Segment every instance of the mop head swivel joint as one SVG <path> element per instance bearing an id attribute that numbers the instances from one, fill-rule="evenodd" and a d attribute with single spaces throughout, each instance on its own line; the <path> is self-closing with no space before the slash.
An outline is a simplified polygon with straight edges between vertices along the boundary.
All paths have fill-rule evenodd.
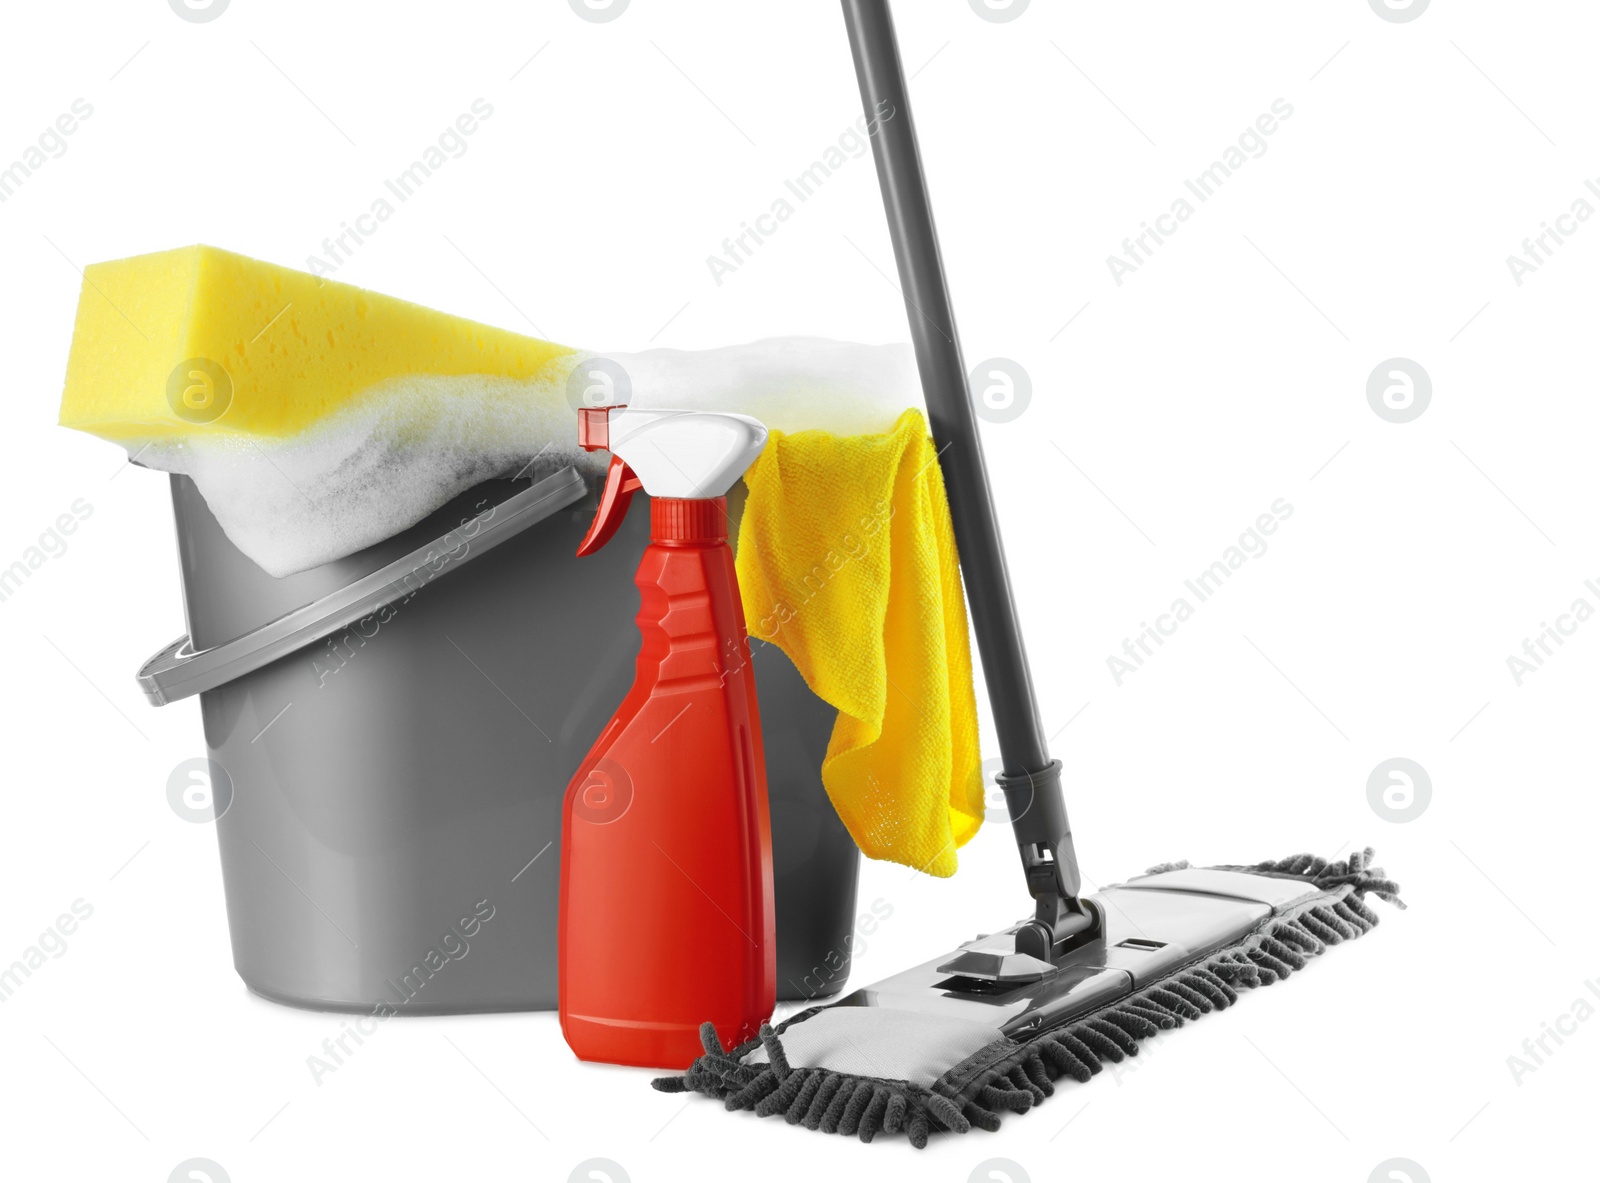
<path id="1" fill-rule="evenodd" d="M 962 966 L 995 965 L 1014 953 L 1017 928 L 978 939 L 921 966 L 852 993 L 830 1006 L 811 1008 L 728 1052 L 708 1024 L 701 1030 L 706 1052 L 681 1076 L 657 1079 L 653 1086 L 664 1092 L 694 1091 L 721 1099 L 728 1110 L 746 1110 L 869 1142 L 880 1132 L 903 1133 L 920 1149 L 935 1131 L 997 1130 L 1004 1113 L 1024 1113 L 1051 1094 L 1062 1075 L 1084 1083 L 1110 1063 L 1138 1054 L 1139 1041 L 1235 1003 L 1241 992 L 1285 978 L 1333 945 L 1363 935 L 1379 922 L 1365 899 L 1370 894 L 1402 908 L 1397 885 L 1371 864 L 1372 848 L 1336 862 L 1308 855 L 1246 867 L 1191 868 L 1187 863 L 1167 864 L 1089 898 L 1105 919 L 1100 939 L 1073 950 L 1047 971 L 1021 982 L 963 974 Z"/>

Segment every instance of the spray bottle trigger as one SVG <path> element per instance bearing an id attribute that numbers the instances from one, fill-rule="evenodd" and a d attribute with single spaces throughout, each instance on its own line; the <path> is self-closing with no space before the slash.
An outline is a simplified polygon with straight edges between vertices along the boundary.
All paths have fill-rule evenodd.
<path id="1" fill-rule="evenodd" d="M 581 558 L 597 551 L 609 541 L 620 527 L 630 507 L 633 494 L 642 488 L 641 482 L 630 467 L 620 457 L 613 454 L 610 461 L 597 512 L 591 527 L 576 553 Z"/>

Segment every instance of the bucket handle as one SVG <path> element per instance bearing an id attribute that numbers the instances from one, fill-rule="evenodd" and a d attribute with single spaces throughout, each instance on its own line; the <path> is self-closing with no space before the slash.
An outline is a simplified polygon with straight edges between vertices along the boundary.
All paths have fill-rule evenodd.
<path id="1" fill-rule="evenodd" d="M 286 614 L 238 638 L 204 650 L 194 650 L 186 634 L 146 661 L 136 675 L 142 691 L 153 705 L 160 706 L 209 690 L 264 666 L 411 594 L 465 562 L 585 497 L 588 487 L 576 468 L 567 466 L 395 561 L 303 607 Z"/>

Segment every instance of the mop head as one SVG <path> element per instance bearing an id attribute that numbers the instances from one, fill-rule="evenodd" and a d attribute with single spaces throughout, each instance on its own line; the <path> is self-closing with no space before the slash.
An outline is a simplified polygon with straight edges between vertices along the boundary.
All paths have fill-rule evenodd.
<path id="1" fill-rule="evenodd" d="M 1333 945 L 1363 935 L 1379 922 L 1364 900 L 1370 894 L 1402 908 L 1397 885 L 1371 864 L 1372 848 L 1338 862 L 1303 854 L 1277 862 L 1209 869 L 1304 883 L 1304 891 L 1280 882 L 1270 885 L 1278 901 L 1241 936 L 1094 1010 L 1081 1011 L 1020 1041 L 972 1019 L 879 1006 L 840 1004 L 809 1009 L 729 1052 L 722 1048 L 710 1023 L 701 1028 L 705 1052 L 682 1076 L 657 1079 L 653 1086 L 663 1092 L 693 1091 L 721 1099 L 728 1110 L 752 1110 L 762 1118 L 782 1114 L 790 1124 L 871 1141 L 879 1133 L 903 1133 L 920 1149 L 932 1133 L 998 1129 L 1004 1113 L 1024 1113 L 1052 1094 L 1063 1075 L 1085 1084 L 1109 1062 L 1138 1054 L 1139 1041 L 1237 1002 L 1240 992 L 1284 979 Z M 1149 877 L 1188 871 L 1187 862 L 1152 868 Z M 1142 887 L 1135 879 L 1121 889 Z"/>

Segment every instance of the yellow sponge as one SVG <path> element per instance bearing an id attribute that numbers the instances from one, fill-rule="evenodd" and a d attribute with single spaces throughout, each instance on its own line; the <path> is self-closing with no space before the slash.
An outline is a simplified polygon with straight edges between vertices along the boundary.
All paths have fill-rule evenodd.
<path id="1" fill-rule="evenodd" d="M 85 270 L 59 423 L 120 442 L 214 435 L 292 436 L 335 412 L 384 380 L 416 375 L 534 378 L 552 361 L 575 351 L 346 285 L 202 245 L 91 265 Z"/>

